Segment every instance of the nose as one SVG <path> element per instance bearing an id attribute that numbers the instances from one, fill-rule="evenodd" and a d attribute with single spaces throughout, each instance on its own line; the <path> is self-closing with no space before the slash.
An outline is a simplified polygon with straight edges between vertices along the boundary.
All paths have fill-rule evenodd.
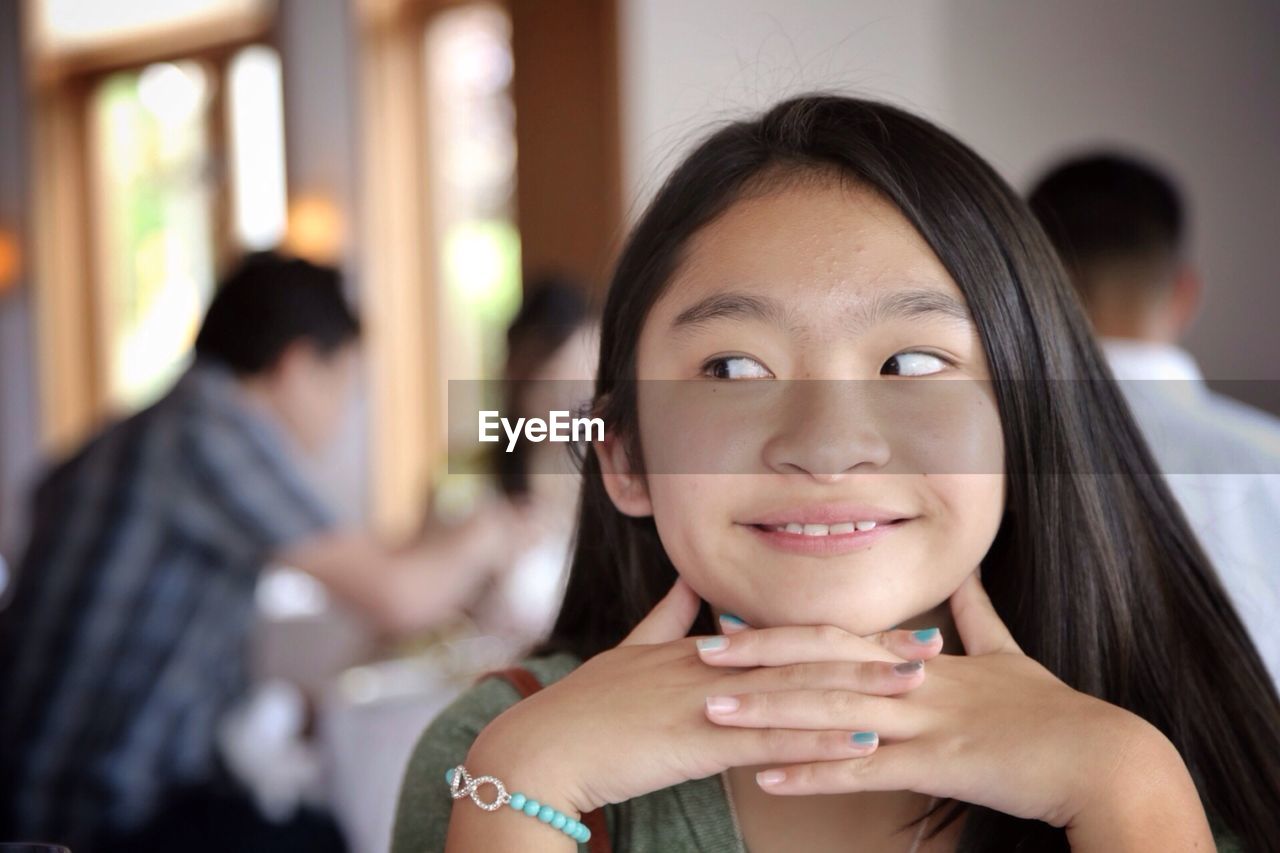
<path id="1" fill-rule="evenodd" d="M 823 482 L 836 482 L 853 473 L 875 471 L 887 465 L 891 457 L 890 445 L 876 415 L 877 409 L 875 402 L 881 384 L 875 380 L 790 380 L 783 401 L 783 412 L 778 429 L 766 442 L 763 451 L 765 464 L 772 470 L 783 473 L 802 474 Z"/>

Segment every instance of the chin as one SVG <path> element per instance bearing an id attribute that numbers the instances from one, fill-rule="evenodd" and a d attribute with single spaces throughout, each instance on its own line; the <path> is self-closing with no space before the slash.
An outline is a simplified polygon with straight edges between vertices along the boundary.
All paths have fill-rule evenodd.
<path id="1" fill-rule="evenodd" d="M 859 635 L 867 635 L 894 628 L 903 622 L 937 606 L 937 596 L 902 589 L 899 577 L 861 576 L 856 583 L 846 583 L 834 592 L 829 580 L 802 586 L 787 582 L 786 575 L 779 573 L 783 583 L 760 583 L 753 588 L 752 601 L 742 602 L 741 611 L 731 606 L 724 608 L 752 622 L 748 614 L 755 616 L 756 627 L 775 627 L 787 625 L 814 625 L 829 624 Z M 736 595 L 725 596 L 726 600 L 741 600 L 741 591 Z"/>

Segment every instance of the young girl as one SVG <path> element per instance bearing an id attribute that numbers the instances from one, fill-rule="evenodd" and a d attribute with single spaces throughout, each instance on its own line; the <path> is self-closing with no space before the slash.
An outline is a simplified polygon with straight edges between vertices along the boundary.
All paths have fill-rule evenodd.
<path id="1" fill-rule="evenodd" d="M 1116 393 L 1048 243 L 1016 195 L 979 157 L 935 126 L 890 106 L 838 96 L 795 98 L 710 136 L 671 176 L 635 229 L 615 271 L 605 311 L 596 404 L 610 432 L 586 459 L 575 555 L 563 610 L 549 640 L 519 671 L 481 682 L 428 727 L 407 770 L 393 847 L 395 853 L 498 851 L 752 851 L 1092 851 L 1275 850 L 1280 842 L 1280 704 L 1255 651 Z M 516 799 L 487 812 L 471 801 L 467 779 L 495 776 Z M 474 798 L 490 803 L 498 789 L 484 783 Z"/>

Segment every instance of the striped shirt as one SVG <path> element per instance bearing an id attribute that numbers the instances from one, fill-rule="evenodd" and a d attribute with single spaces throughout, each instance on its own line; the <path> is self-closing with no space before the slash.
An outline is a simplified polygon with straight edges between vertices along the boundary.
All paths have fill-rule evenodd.
<path id="1" fill-rule="evenodd" d="M 248 404 L 231 373 L 220 366 L 199 362 L 157 404 L 105 431 L 46 477 L 35 493 L 32 535 L 23 558 L 16 564 L 13 597 L 0 615 L 0 833 L 84 846 L 103 833 L 132 829 L 152 816 L 169 790 L 207 780 L 215 774 L 215 725 L 220 715 L 247 687 L 247 645 L 258 573 L 269 557 L 332 523 L 290 460 L 289 443 L 271 419 Z"/>

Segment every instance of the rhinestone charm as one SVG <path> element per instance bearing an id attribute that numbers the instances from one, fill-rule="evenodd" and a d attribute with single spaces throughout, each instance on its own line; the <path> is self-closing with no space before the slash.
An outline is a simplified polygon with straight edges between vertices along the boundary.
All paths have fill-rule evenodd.
<path id="1" fill-rule="evenodd" d="M 477 806 L 486 811 L 493 812 L 507 804 L 516 811 L 535 818 L 581 843 L 590 843 L 591 831 L 588 826 L 550 806 L 539 802 L 520 792 L 509 795 L 500 779 L 487 775 L 473 778 L 462 764 L 446 771 L 444 776 L 451 789 L 451 795 L 454 801 L 468 796 Z M 491 802 L 484 802 L 477 790 L 484 785 L 492 785 L 496 790 L 496 795 Z"/>
<path id="2" fill-rule="evenodd" d="M 501 781 L 492 776 L 485 775 L 473 779 L 463 766 L 459 765 L 451 771 L 449 781 L 451 789 L 451 795 L 454 800 L 467 796 L 479 807 L 486 811 L 495 811 L 507 803 L 511 798 Z M 492 785 L 496 790 L 496 795 L 491 802 L 486 802 L 480 797 L 479 788 L 487 784 Z"/>

